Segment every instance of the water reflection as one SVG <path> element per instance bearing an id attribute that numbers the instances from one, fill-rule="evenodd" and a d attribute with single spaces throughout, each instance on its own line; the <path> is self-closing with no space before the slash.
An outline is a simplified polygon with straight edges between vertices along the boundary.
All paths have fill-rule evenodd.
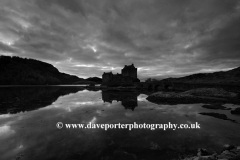
<path id="1" fill-rule="evenodd" d="M 22 112 L 15 114 L 4 114 L 0 115 L 0 145 L 0 156 L 1 160 L 15 159 L 20 158 L 20 160 L 41 160 L 56 159 L 60 160 L 77 159 L 100 159 L 104 160 L 117 159 L 178 159 L 180 155 L 191 154 L 195 155 L 198 148 L 205 148 L 218 151 L 221 150 L 223 145 L 228 144 L 239 145 L 240 137 L 239 131 L 240 125 L 232 122 L 199 114 L 198 113 L 210 111 L 199 104 L 163 105 L 159 105 L 151 103 L 146 100 L 147 95 L 133 92 L 126 93 L 122 92 L 89 91 L 78 88 L 57 88 L 53 89 L 47 88 L 34 98 L 34 93 L 41 92 L 36 89 L 26 91 L 22 91 L 26 96 L 20 101 L 26 105 L 31 103 L 33 107 L 34 102 L 48 100 L 47 106 L 43 107 L 30 111 L 30 106 L 24 108 L 30 112 Z M 187 129 L 181 130 L 160 130 L 134 129 L 130 131 L 127 129 L 110 129 L 106 131 L 102 129 L 56 129 L 56 122 L 61 122 L 69 124 L 88 124 L 89 122 L 97 124 L 115 124 L 119 123 L 126 124 L 131 124 L 135 122 L 139 124 L 165 124 L 170 122 L 177 124 L 192 124 L 196 122 L 202 125 L 200 130 L 191 130 Z M 231 114 L 229 110 L 216 110 L 215 112 L 226 115 L 230 118 L 240 122 L 240 117 Z M 13 91 L 12 94 L 24 90 L 16 88 L 20 91 Z M 225 107 L 238 107 L 238 106 L 229 105 Z M 28 100 L 27 95 L 29 96 L 29 103 L 24 102 Z M 18 101 L 14 99 L 13 103 Z M 131 111 L 132 107 L 134 112 Z"/>
<path id="2" fill-rule="evenodd" d="M 117 101 L 121 101 L 122 106 L 126 109 L 134 110 L 138 105 L 138 99 L 137 97 L 141 94 L 138 92 L 120 92 L 106 91 L 102 91 L 102 99 L 104 102 L 108 102 L 111 103 L 115 100 Z"/>
<path id="3" fill-rule="evenodd" d="M 79 91 L 83 90 L 83 87 L 57 87 L 51 86 L 53 87 L 4 87 L 0 88 L 0 114 L 4 114 L 8 113 L 13 114 L 21 112 L 34 110 L 40 108 L 45 107 L 52 104 L 54 102 L 61 96 L 63 96 L 71 93 L 75 93 Z"/>

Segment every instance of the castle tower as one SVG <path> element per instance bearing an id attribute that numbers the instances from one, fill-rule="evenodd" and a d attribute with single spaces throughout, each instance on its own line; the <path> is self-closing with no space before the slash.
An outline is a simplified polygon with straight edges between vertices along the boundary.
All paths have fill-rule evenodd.
<path id="1" fill-rule="evenodd" d="M 103 76 L 102 74 L 102 84 L 106 84 L 107 83 L 111 80 L 112 80 L 113 76 L 112 72 L 107 73 L 104 72 Z"/>
<path id="2" fill-rule="evenodd" d="M 126 65 L 125 65 L 121 72 L 122 74 L 122 76 L 127 76 L 131 77 L 135 79 L 137 79 L 137 68 L 135 68 L 134 64 L 128 66 Z"/>

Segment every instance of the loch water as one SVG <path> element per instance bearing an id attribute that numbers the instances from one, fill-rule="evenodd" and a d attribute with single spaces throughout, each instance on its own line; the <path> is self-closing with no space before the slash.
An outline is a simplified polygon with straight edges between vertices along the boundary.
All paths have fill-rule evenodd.
<path id="1" fill-rule="evenodd" d="M 146 99 L 148 92 L 127 92 L 92 90 L 87 90 L 80 86 L 63 86 L 31 87 L 20 86 L 18 87 L 0 87 L 0 160 L 55 160 L 100 159 L 104 160 L 115 159 L 179 159 L 184 156 L 191 155 L 196 155 L 198 148 L 205 148 L 211 151 L 221 152 L 223 146 L 227 144 L 234 145 L 240 145 L 240 116 L 232 115 L 230 110 L 213 110 L 202 108 L 203 104 L 180 104 L 176 105 L 158 104 L 151 103 Z M 193 124 L 197 122 L 200 124 L 200 129 L 158 129 L 154 130 L 146 129 L 111 129 L 105 130 L 100 128 L 90 129 L 67 129 L 64 125 L 61 130 L 55 126 L 59 122 L 66 124 L 128 124 L 133 124 L 134 122 L 138 124 L 168 124 L 169 122 L 173 124 Z M 225 114 L 229 120 L 224 120 L 209 116 L 198 114 L 202 112 L 211 112 Z M 233 109 L 240 105 L 224 104 L 226 108 Z"/>

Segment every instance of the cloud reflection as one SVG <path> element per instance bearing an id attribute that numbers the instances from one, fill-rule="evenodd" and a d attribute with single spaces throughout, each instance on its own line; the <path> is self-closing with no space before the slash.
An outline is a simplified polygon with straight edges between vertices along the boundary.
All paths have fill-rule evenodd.
<path id="1" fill-rule="evenodd" d="M 11 129 L 12 128 L 8 125 L 3 125 L 5 126 L 0 126 L 0 138 L 8 137 L 9 136 L 15 133 L 15 131 Z"/>

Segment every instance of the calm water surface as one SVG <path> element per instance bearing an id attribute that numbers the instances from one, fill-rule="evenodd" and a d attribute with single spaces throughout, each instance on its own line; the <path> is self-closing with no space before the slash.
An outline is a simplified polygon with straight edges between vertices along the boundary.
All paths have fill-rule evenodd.
<path id="1" fill-rule="evenodd" d="M 124 92 L 89 91 L 79 87 L 4 87 L 0 88 L 0 160 L 13 160 L 17 159 L 24 160 L 54 160 L 97 159 L 179 159 L 180 156 L 189 155 L 195 155 L 198 148 L 206 148 L 210 150 L 220 151 L 225 144 L 240 145 L 240 116 L 231 115 L 230 110 L 211 110 L 200 107 L 204 104 L 159 105 L 146 101 L 147 94 L 132 92 Z M 189 124 L 199 122 L 201 129 L 163 130 L 134 129 L 130 131 L 127 129 L 110 129 L 106 131 L 102 129 L 65 129 L 67 128 L 57 129 L 56 122 L 71 123 L 82 123 L 87 124 L 90 122 L 98 124 L 112 124 L 119 123 L 130 124 L 135 122 L 138 123 L 160 124 L 169 122 L 179 124 L 184 123 Z M 200 115 L 199 112 L 209 112 L 222 113 L 227 115 L 229 119 L 236 120 L 237 123 L 208 116 Z M 223 105 L 230 108 L 235 108 L 240 106 L 229 104 Z"/>

